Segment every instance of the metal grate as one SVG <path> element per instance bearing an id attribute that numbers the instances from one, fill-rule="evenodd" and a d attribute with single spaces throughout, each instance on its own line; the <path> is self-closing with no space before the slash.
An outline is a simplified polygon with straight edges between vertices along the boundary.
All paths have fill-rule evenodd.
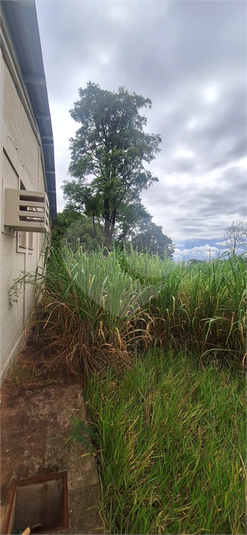
<path id="1" fill-rule="evenodd" d="M 68 526 L 67 486 L 67 472 L 61 472 L 47 476 L 18 480 L 14 483 L 5 534 L 13 534 L 22 533 L 28 526 L 32 533 L 46 533 L 53 531 L 64 529 Z"/>

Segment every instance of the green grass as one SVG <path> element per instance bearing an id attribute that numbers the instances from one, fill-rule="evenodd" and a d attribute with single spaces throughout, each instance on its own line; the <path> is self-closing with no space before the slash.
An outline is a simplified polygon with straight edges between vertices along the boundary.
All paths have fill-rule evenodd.
<path id="1" fill-rule="evenodd" d="M 168 341 L 177 341 L 198 353 L 201 357 L 205 356 L 215 358 L 218 354 L 220 358 L 226 353 L 226 360 L 243 361 L 246 351 L 246 260 L 240 256 L 235 258 L 213 260 L 208 263 L 200 263 L 193 266 L 175 266 L 169 274 L 165 274 L 163 285 L 160 290 L 149 303 L 149 314 L 156 317 L 155 336 L 160 338 L 163 348 Z"/>
<path id="2" fill-rule="evenodd" d="M 96 447 L 101 487 L 102 512 L 108 533 L 137 534 L 210 533 L 214 534 L 231 533 L 245 533 L 245 442 L 246 438 L 245 405 L 245 387 L 243 374 L 213 366 L 202 368 L 194 357 L 182 352 L 175 355 L 171 350 L 165 353 L 156 350 L 134 360 L 132 367 L 120 376 L 109 370 L 102 374 L 92 374 L 85 393 L 91 426 L 97 435 Z"/>
<path id="3" fill-rule="evenodd" d="M 62 256 L 52 251 L 47 269 L 36 275 L 35 282 L 39 297 L 38 334 L 43 336 L 48 344 L 69 362 L 80 362 L 86 376 L 95 368 L 99 369 L 115 359 L 116 365 L 129 364 L 134 350 L 155 346 L 166 347 L 171 344 L 175 347 L 181 346 L 196 352 L 200 359 L 222 360 L 233 361 L 238 367 L 245 362 L 246 350 L 246 260 L 241 257 L 213 260 L 208 263 L 200 263 L 193 266 L 187 266 L 144 253 L 111 251 L 106 257 L 103 250 L 91 253 L 85 253 L 80 249 L 75 253 L 65 248 Z"/>
<path id="4" fill-rule="evenodd" d="M 80 247 L 76 253 L 65 247 L 61 254 L 52 250 L 49 258 L 47 253 L 45 266 L 33 275 L 28 273 L 13 283 L 9 293 L 10 306 L 14 306 L 22 285 L 33 281 L 38 301 L 36 319 L 36 332 L 53 355 L 66 360 L 69 366 L 80 364 L 85 379 L 94 369 L 101 369 L 115 362 L 116 367 L 130 365 L 133 353 L 137 350 L 141 351 L 150 347 L 182 347 L 195 352 L 202 362 L 223 360 L 240 368 L 244 365 L 246 357 L 246 259 L 241 256 L 204 262 L 193 265 L 177 264 L 168 259 L 134 251 L 111 251 L 107 256 L 103 250 L 86 254 Z"/>
<path id="5" fill-rule="evenodd" d="M 101 485 L 102 511 L 109 533 L 186 533 L 201 534 L 244 533 L 245 429 L 245 393 L 243 371 L 246 355 L 246 259 L 239 257 L 219 259 L 187 266 L 144 253 L 111 251 L 107 256 L 104 250 L 92 253 L 64 249 L 62 255 L 52 250 L 49 259 L 47 254 L 44 269 L 40 269 L 33 275 L 27 274 L 14 282 L 10 291 L 10 305 L 15 306 L 19 291 L 23 284 L 33 281 L 38 302 L 33 323 L 37 337 L 43 344 L 46 354 L 50 351 L 51 361 L 65 359 L 69 367 L 80 366 L 86 387 L 85 391 L 93 434 L 97 436 L 96 446 Z M 75 437 L 80 437 L 76 422 Z"/>

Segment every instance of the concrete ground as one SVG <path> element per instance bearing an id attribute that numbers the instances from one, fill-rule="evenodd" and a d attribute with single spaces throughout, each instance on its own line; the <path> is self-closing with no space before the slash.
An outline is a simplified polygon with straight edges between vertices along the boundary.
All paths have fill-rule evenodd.
<path id="1" fill-rule="evenodd" d="M 89 445 L 85 445 L 70 438 L 70 433 L 73 428 L 70 419 L 75 416 L 86 423 L 85 407 L 82 392 L 82 385 L 78 375 L 74 375 L 69 372 L 66 366 L 52 373 L 47 369 L 47 365 L 41 365 L 38 346 L 24 349 L 16 365 L 12 367 L 10 375 L 3 384 L 1 392 L 1 534 L 6 533 L 6 524 L 10 503 L 10 499 L 14 481 L 18 479 L 40 476 L 62 471 L 67 471 L 68 495 L 68 515 L 69 525 L 67 529 L 59 530 L 55 533 L 82 534 L 104 533 L 103 523 L 99 513 L 99 484 L 94 455 Z"/>

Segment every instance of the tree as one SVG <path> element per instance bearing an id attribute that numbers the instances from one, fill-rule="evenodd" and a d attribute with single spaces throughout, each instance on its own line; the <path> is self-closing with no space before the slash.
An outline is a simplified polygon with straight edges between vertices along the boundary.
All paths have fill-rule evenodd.
<path id="1" fill-rule="evenodd" d="M 110 248 L 116 224 L 121 218 L 131 204 L 140 203 L 140 192 L 159 180 L 148 170 L 144 169 L 143 162 L 151 163 L 159 149 L 158 146 L 161 141 L 161 136 L 144 132 L 147 121 L 146 117 L 140 115 L 139 110 L 144 107 L 151 107 L 151 100 L 135 94 L 131 94 L 123 88 L 119 88 L 118 93 L 103 90 L 96 84 L 89 82 L 85 89 L 79 88 L 80 100 L 75 103 L 73 108 L 70 112 L 73 119 L 81 125 L 74 137 L 70 139 L 71 161 L 68 172 L 75 178 L 71 181 L 66 181 L 63 187 L 64 197 L 73 208 L 93 218 L 93 222 L 97 221 L 104 236 L 106 246 Z"/>
<path id="2" fill-rule="evenodd" d="M 52 230 L 52 244 L 55 249 L 60 249 L 65 239 L 68 246 L 75 250 L 81 245 L 84 249 L 89 251 L 96 250 L 98 247 L 103 245 L 103 238 L 98 228 L 93 225 L 92 219 L 85 216 L 77 212 L 70 208 L 65 208 L 62 212 L 57 214 L 57 221 L 56 225 Z"/>
<path id="3" fill-rule="evenodd" d="M 131 241 L 131 239 L 135 234 L 139 232 L 140 228 L 144 227 L 146 221 L 150 221 L 151 217 L 142 203 L 139 200 L 138 202 L 127 205 L 124 209 L 121 214 L 121 220 L 116 223 L 116 230 L 115 234 L 116 236 L 116 240 L 120 243 Z"/>
<path id="4" fill-rule="evenodd" d="M 139 232 L 136 232 L 132 235 L 131 242 L 134 248 L 135 248 L 140 252 L 145 250 L 151 254 L 158 254 L 162 259 L 166 256 L 172 258 L 175 248 L 173 244 L 171 239 L 164 235 L 162 231 L 162 227 L 157 225 L 152 221 L 152 217 L 150 215 L 148 220 L 148 218 L 143 219 L 139 228 Z"/>
<path id="5" fill-rule="evenodd" d="M 157 254 L 162 258 L 165 256 L 172 257 L 174 252 L 175 247 L 172 242 L 172 240 L 162 233 L 162 227 L 157 225 L 152 221 L 152 217 L 146 209 L 141 203 L 136 203 L 128 206 L 126 210 L 122 215 L 121 222 L 117 225 L 116 240 L 121 246 L 130 244 L 140 252 L 144 250 L 151 254 Z"/>
<path id="6" fill-rule="evenodd" d="M 238 254 L 246 251 L 247 247 L 247 224 L 243 221 L 239 221 L 235 222 L 233 221 L 231 225 L 226 228 L 225 234 L 225 238 L 227 247 L 230 254 Z"/>
<path id="7" fill-rule="evenodd" d="M 54 248 L 60 249 L 63 238 L 68 228 L 77 220 L 82 218 L 81 214 L 69 208 L 65 208 L 63 211 L 57 214 L 57 218 L 55 226 L 52 228 L 51 243 Z"/>
<path id="8" fill-rule="evenodd" d="M 103 246 L 103 238 L 102 234 L 97 227 L 94 227 L 93 223 L 91 218 L 82 215 L 82 218 L 74 222 L 68 229 L 64 237 L 66 239 L 66 243 L 72 250 L 76 251 L 80 245 L 84 251 L 95 251 L 100 247 L 98 246 Z"/>

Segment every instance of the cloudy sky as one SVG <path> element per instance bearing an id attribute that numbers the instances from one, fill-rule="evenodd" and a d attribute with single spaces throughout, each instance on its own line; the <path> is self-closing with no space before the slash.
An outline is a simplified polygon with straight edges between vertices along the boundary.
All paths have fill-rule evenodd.
<path id="1" fill-rule="evenodd" d="M 67 175 L 70 159 L 69 140 L 79 126 L 71 119 L 69 111 L 78 98 L 78 87 L 85 88 L 88 81 L 99 84 L 102 89 L 117 91 L 120 86 L 152 100 L 152 110 L 142 110 L 147 117 L 147 131 L 162 136 L 161 151 L 150 165 L 150 169 L 160 180 L 142 195 L 143 201 L 154 220 L 173 241 L 176 246 L 176 258 L 203 258 L 216 255 L 224 250 L 224 231 L 232 221 L 247 220 L 246 201 L 246 175 L 247 165 L 246 142 L 246 74 L 247 4 L 245 0 L 36 0 L 42 48 L 54 134 L 56 166 L 58 210 L 63 210 L 64 202 L 60 187 Z"/>

